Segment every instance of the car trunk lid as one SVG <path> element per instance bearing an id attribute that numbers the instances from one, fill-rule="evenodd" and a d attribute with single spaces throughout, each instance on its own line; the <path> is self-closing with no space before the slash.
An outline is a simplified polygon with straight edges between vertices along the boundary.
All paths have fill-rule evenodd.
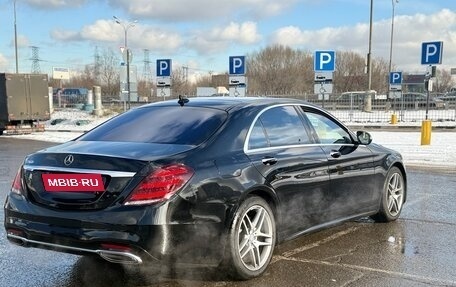
<path id="1" fill-rule="evenodd" d="M 24 166 L 23 179 L 26 195 L 30 200 L 38 204 L 57 209 L 88 210 L 105 208 L 127 196 L 129 192 L 133 189 L 143 176 L 139 172 L 152 162 L 159 161 L 180 153 L 190 150 L 194 146 L 163 144 L 120 142 L 96 142 L 73 141 L 38 152 L 26 158 Z"/>

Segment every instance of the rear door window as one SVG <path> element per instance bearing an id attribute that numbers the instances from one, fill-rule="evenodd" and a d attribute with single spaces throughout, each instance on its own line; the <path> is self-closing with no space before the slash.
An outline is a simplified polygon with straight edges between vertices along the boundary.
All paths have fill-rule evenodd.
<path id="1" fill-rule="evenodd" d="M 304 126 L 301 118 L 293 106 L 282 106 L 269 109 L 262 113 L 253 127 L 249 140 L 249 148 L 273 147 L 295 145 L 310 143 L 310 138 Z"/>
<path id="2" fill-rule="evenodd" d="M 249 149 L 262 148 L 268 147 L 269 145 L 261 120 L 258 119 L 255 124 L 250 135 L 249 144 L 249 146 L 248 144 Z"/>

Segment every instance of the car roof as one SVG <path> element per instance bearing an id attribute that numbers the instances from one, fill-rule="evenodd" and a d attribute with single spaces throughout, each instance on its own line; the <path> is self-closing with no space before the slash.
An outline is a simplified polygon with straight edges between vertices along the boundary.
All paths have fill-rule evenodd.
<path id="1" fill-rule="evenodd" d="M 250 106 L 255 106 L 259 107 L 275 105 L 280 104 L 297 104 L 310 106 L 315 107 L 315 106 L 305 101 L 296 99 L 286 98 L 253 97 L 196 97 L 192 98 L 188 98 L 188 102 L 183 104 L 185 106 L 200 107 L 206 107 L 219 109 L 227 111 L 234 108 L 238 108 Z M 178 101 L 179 100 L 175 99 L 162 102 L 152 103 L 142 107 L 159 106 L 175 106 L 179 105 Z"/>

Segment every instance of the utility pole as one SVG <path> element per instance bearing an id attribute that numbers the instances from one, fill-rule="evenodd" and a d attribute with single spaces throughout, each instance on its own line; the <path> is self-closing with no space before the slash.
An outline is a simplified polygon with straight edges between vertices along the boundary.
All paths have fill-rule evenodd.
<path id="1" fill-rule="evenodd" d="M 136 20 L 132 22 L 122 22 L 115 16 L 112 17 L 114 18 L 116 23 L 122 26 L 124 30 L 124 43 L 126 55 L 126 64 L 127 72 L 126 70 L 127 76 L 126 74 L 127 80 L 127 86 L 128 104 L 128 108 L 129 110 L 131 106 L 131 102 L 130 81 L 130 51 L 128 47 L 128 44 L 127 39 L 128 33 L 127 33 L 129 28 L 134 27 L 137 22 Z"/>
<path id="2" fill-rule="evenodd" d="M 371 0 L 370 3 L 370 14 L 369 35 L 369 42 L 367 60 L 368 83 L 367 91 L 364 103 L 364 111 L 367 112 L 371 112 L 372 108 L 372 97 L 371 93 L 372 71 L 372 57 L 371 53 L 372 49 L 372 36 L 373 14 L 373 0 Z"/>
<path id="3" fill-rule="evenodd" d="M 19 71 L 18 66 L 18 52 L 17 35 L 17 29 L 16 12 L 16 0 L 14 0 L 13 4 L 14 6 L 14 34 L 15 52 L 15 57 L 16 71 L 16 75 Z"/>
<path id="4" fill-rule="evenodd" d="M 147 92 L 146 96 L 147 95 L 149 99 L 152 97 L 151 87 L 150 82 L 151 84 L 151 71 L 150 64 L 151 62 L 149 56 L 149 51 L 148 49 L 144 49 L 144 61 L 143 76 L 145 83 L 145 88 Z"/>
<path id="5" fill-rule="evenodd" d="M 392 72 L 392 68 L 393 48 L 393 42 L 394 28 L 395 8 L 395 3 L 399 3 L 399 0 L 392 0 L 392 14 L 391 23 L 390 44 L 389 63 L 389 70 L 388 79 Z M 397 119 L 395 114 L 396 106 L 396 97 L 394 94 L 393 101 L 394 120 L 391 121 L 395 123 Z M 391 99 L 393 94 L 389 84 L 388 82 L 388 98 Z"/>

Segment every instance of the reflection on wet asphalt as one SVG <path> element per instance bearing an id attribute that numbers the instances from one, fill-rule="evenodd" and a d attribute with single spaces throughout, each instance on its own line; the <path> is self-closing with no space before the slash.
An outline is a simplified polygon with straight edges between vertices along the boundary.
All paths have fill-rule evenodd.
<path id="1" fill-rule="evenodd" d="M 409 170 L 409 190 L 407 202 L 399 220 L 388 224 L 375 223 L 367 218 L 318 232 L 284 243 L 277 247 L 271 265 L 263 276 L 246 282 L 233 281 L 226 277 L 226 272 L 213 269 L 178 269 L 167 266 L 125 266 L 108 263 L 98 258 L 83 257 L 36 249 L 21 248 L 7 242 L 4 229 L 0 227 L 0 286 L 45 286 L 66 287 L 165 286 L 363 286 L 456 286 L 456 250 L 454 242 L 456 235 L 456 211 L 453 204 L 456 200 L 455 187 L 456 179 L 455 174 L 442 174 L 431 172 Z M 2 204 L 10 187 L 12 179 L 25 154 L 50 145 L 49 143 L 16 140 L 0 137 L 0 199 Z M 3 221 L 3 210 L 0 210 L 0 220 Z"/>

